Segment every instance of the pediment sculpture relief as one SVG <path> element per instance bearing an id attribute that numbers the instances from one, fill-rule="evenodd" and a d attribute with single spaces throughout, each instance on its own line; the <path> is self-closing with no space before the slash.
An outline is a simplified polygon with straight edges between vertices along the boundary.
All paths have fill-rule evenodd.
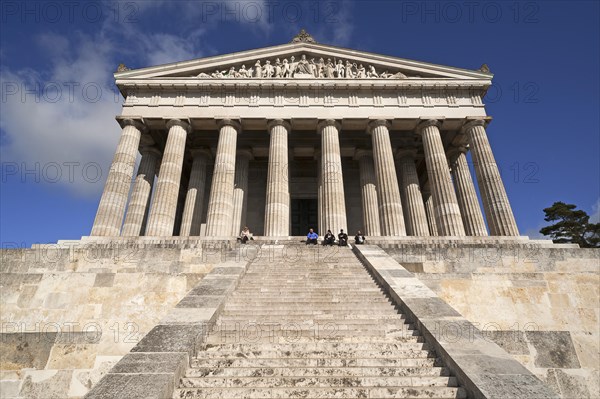
<path id="1" fill-rule="evenodd" d="M 355 61 L 347 60 L 326 58 L 328 59 L 320 58 L 317 62 L 314 57 L 309 60 L 304 53 L 298 60 L 293 56 L 284 59 L 276 58 L 275 60 L 265 59 L 266 60 L 258 59 L 255 63 L 253 67 L 247 69 L 245 64 L 238 68 L 232 65 L 229 69 L 219 70 L 209 73 L 203 72 L 197 75 L 198 78 L 258 78 L 262 79 L 277 78 L 317 78 L 330 79 L 334 78 L 357 79 L 371 79 L 375 78 L 384 79 L 404 79 L 408 77 L 400 72 L 389 72 L 386 70 L 379 73 L 373 65 L 364 65 Z"/>

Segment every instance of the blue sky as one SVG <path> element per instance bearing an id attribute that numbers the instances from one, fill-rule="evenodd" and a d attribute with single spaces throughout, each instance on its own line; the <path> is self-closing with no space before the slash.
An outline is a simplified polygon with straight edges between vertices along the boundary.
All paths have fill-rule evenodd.
<path id="1" fill-rule="evenodd" d="M 544 225 L 542 209 L 559 200 L 576 204 L 598 220 L 600 168 L 599 92 L 600 9 L 598 1 L 508 1 L 488 2 L 400 1 L 257 1 L 193 2 L 146 1 L 90 2 L 26 2 L 4 1 L 0 4 L 1 19 L 0 76 L 1 84 L 0 153 L 2 160 L 0 202 L 0 240 L 4 248 L 73 239 L 89 234 L 106 175 L 120 132 L 114 116 L 119 114 L 122 100 L 115 92 L 112 75 L 120 61 L 134 68 L 286 43 L 303 27 L 321 43 L 475 70 L 486 62 L 494 74 L 494 86 L 486 97 L 487 111 L 495 119 L 487 130 L 521 233 L 533 235 Z"/>

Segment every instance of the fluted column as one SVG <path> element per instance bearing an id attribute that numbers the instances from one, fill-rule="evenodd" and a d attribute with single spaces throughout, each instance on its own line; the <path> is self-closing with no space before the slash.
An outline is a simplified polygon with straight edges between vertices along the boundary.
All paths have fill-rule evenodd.
<path id="1" fill-rule="evenodd" d="M 160 158 L 160 152 L 156 147 L 150 146 L 145 146 L 140 148 L 141 158 L 129 203 L 121 235 L 124 236 L 140 236 L 143 232 L 144 221 L 147 217 L 149 211 L 151 194 L 158 162 Z"/>
<path id="2" fill-rule="evenodd" d="M 342 167 L 339 140 L 339 134 L 340 124 L 334 120 L 328 119 L 319 123 L 318 130 L 321 135 L 321 175 L 323 187 L 323 199 L 322 218 L 323 226 L 321 231 L 325 232 L 330 229 L 334 232 L 343 229 L 347 232 L 347 223 L 344 192 Z"/>
<path id="3" fill-rule="evenodd" d="M 488 234 L 469 168 L 466 157 L 467 148 L 463 146 L 451 148 L 448 154 L 452 175 L 463 222 L 466 234 L 469 236 L 487 236 Z"/>
<path id="4" fill-rule="evenodd" d="M 360 184 L 361 188 L 362 207 L 364 234 L 371 236 L 381 236 L 379 209 L 378 206 L 378 198 L 376 184 L 375 172 L 372 151 L 363 149 L 357 149 L 354 157 L 359 163 Z"/>
<path id="5" fill-rule="evenodd" d="M 235 171 L 237 136 L 241 129 L 240 123 L 232 120 L 227 119 L 219 121 L 219 128 L 220 130 L 211 189 L 208 207 L 206 233 L 207 236 L 227 236 L 231 235 L 233 215 L 233 196 Z"/>
<path id="6" fill-rule="evenodd" d="M 238 236 L 245 224 L 246 224 L 246 220 L 248 193 L 248 177 L 249 161 L 254 158 L 250 149 L 241 149 L 237 151 L 235 167 L 235 173 L 233 195 L 233 201 L 232 199 L 233 209 L 231 231 L 231 235 Z"/>
<path id="7" fill-rule="evenodd" d="M 264 236 L 289 236 L 290 214 L 290 199 L 288 175 L 288 135 L 291 128 L 288 122 L 278 119 L 269 122 L 268 127 L 270 138 L 268 168 L 266 196 L 264 231 Z"/>
<path id="8" fill-rule="evenodd" d="M 424 192 L 424 199 L 425 207 L 430 235 L 433 236 L 437 236 L 439 235 L 436 223 L 435 216 L 433 197 L 430 192 Z"/>
<path id="9" fill-rule="evenodd" d="M 180 236 L 200 236 L 201 221 L 204 197 L 206 181 L 206 173 L 208 160 L 210 159 L 210 151 L 205 148 L 197 148 L 191 150 L 192 160 L 192 164 L 187 192 L 186 193 L 185 201 L 180 232 Z"/>
<path id="10" fill-rule="evenodd" d="M 322 218 L 323 212 L 323 193 L 322 170 L 322 161 L 321 154 L 320 150 L 316 150 L 314 156 L 317 162 L 317 168 L 318 166 L 317 175 L 317 198 L 318 204 L 317 208 L 318 216 L 318 226 L 316 232 L 322 235 L 326 233 L 326 231 L 323 231 L 323 216 Z"/>
<path id="11" fill-rule="evenodd" d="M 473 120 L 465 125 L 463 129 L 467 135 L 481 195 L 484 209 L 490 230 L 490 234 L 494 236 L 518 236 L 519 232 L 501 177 L 490 146 L 484 126 L 485 120 Z"/>
<path id="12" fill-rule="evenodd" d="M 385 120 L 373 120 L 368 127 L 368 131 L 372 136 L 373 155 L 377 187 L 381 225 L 381 231 L 384 236 L 406 236 L 406 231 L 404 223 L 404 218 L 394 159 L 389 134 L 390 123 Z"/>
<path id="13" fill-rule="evenodd" d="M 140 141 L 141 133 L 145 128 L 141 122 L 130 119 L 126 119 L 122 121 L 123 126 L 121 135 L 107 178 L 91 232 L 91 236 L 118 236 L 121 229 L 129 192 L 132 181 L 138 149 Z"/>
<path id="14" fill-rule="evenodd" d="M 407 225 L 408 234 L 414 236 L 430 236 L 429 230 L 423 197 L 420 188 L 418 175 L 415 163 L 416 148 L 410 147 L 398 150 L 396 154 L 399 166 L 401 185 L 401 191 L 403 195 L 403 201 Z"/>
<path id="15" fill-rule="evenodd" d="M 185 155 L 185 146 L 187 135 L 190 130 L 189 124 L 181 120 L 173 119 L 167 122 L 168 134 L 167 141 L 165 147 L 150 211 L 147 228 L 146 236 L 172 236 L 174 232 L 175 221 L 180 190 L 181 178 L 184 157 Z"/>
<path id="16" fill-rule="evenodd" d="M 439 128 L 440 123 L 436 120 L 426 120 L 417 127 L 417 132 L 422 135 L 427 171 L 434 203 L 435 219 L 439 234 L 443 236 L 464 236 L 465 232 L 458 204 L 452 182 Z"/>

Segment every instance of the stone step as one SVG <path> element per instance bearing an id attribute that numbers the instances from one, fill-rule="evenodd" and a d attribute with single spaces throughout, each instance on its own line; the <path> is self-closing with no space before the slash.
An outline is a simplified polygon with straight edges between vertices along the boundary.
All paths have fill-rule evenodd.
<path id="1" fill-rule="evenodd" d="M 331 358 L 424 358 L 435 357 L 435 353 L 429 350 L 427 344 L 417 343 L 405 343 L 403 348 L 392 351 L 378 350 L 350 350 L 330 351 L 308 350 L 286 351 L 277 350 L 267 351 L 231 351 L 199 352 L 196 357 L 198 359 L 216 359 L 221 358 L 225 359 L 234 358 Z"/>
<path id="2" fill-rule="evenodd" d="M 321 302 L 320 305 L 315 306 L 313 312 L 317 312 L 324 313 L 330 310 L 341 311 L 345 311 L 355 313 L 362 311 L 369 311 L 378 310 L 390 312 L 395 311 L 395 307 L 387 303 L 377 303 L 349 304 L 344 302 L 325 304 Z M 280 304 L 260 305 L 250 302 L 248 303 L 231 303 L 225 304 L 224 310 L 228 312 L 243 311 L 257 312 L 258 313 L 265 311 L 289 311 L 291 312 L 299 310 L 306 311 L 306 306 L 288 304 L 278 305 Z"/>
<path id="3" fill-rule="evenodd" d="M 466 393 L 463 388 L 449 387 L 401 387 L 371 388 L 299 388 L 185 388 L 177 389 L 174 397 L 182 399 L 227 398 L 325 398 L 329 397 L 342 398 L 410 398 L 419 399 L 423 398 L 432 399 L 461 399 L 466 398 Z"/>
<path id="4" fill-rule="evenodd" d="M 259 318 L 247 319 L 237 321 L 222 319 L 218 324 L 218 330 L 216 327 L 211 330 L 213 332 L 228 332 L 243 331 L 248 334 L 261 332 L 276 331 L 349 331 L 353 330 L 357 332 L 376 330 L 383 332 L 403 332 L 409 335 L 413 336 L 412 329 L 406 328 L 402 321 L 395 324 L 382 321 L 380 324 L 370 324 L 360 323 L 354 324 L 349 321 L 341 323 L 337 323 L 329 321 L 313 322 L 307 320 L 303 322 L 297 318 L 296 321 L 286 321 L 276 318 L 263 319 Z"/>
<path id="5" fill-rule="evenodd" d="M 305 306 L 318 307 L 321 305 L 346 304 L 378 304 L 390 306 L 394 306 L 391 301 L 381 297 L 345 298 L 300 298 L 278 297 L 269 297 L 263 298 L 259 296 L 242 299 L 242 297 L 237 297 L 227 302 L 227 305 L 238 305 L 242 304 L 251 305 L 262 305 L 267 306 L 276 305 Z"/>
<path id="6" fill-rule="evenodd" d="M 206 342 L 210 344 L 228 343 L 235 344 L 248 344 L 250 343 L 263 344 L 271 343 L 276 344 L 301 343 L 307 343 L 324 342 L 331 343 L 335 342 L 344 343 L 382 342 L 395 343 L 414 342 L 413 337 L 409 337 L 401 334 L 381 334 L 375 335 L 363 333 L 358 336 L 332 334 L 328 335 L 324 333 L 320 335 L 310 335 L 296 336 L 291 333 L 286 335 L 284 334 L 265 334 L 257 337 L 253 336 L 248 337 L 241 334 L 232 334 L 225 337 L 221 335 L 217 336 L 210 335 L 206 338 Z"/>
<path id="7" fill-rule="evenodd" d="M 270 312 L 266 309 L 249 309 L 243 310 L 223 310 L 222 316 L 226 319 L 230 317 L 237 318 L 242 318 L 249 321 L 254 320 L 266 321 L 270 320 L 275 321 L 292 318 L 292 320 L 308 320 L 317 317 L 323 319 L 327 319 L 342 318 L 349 315 L 348 310 L 338 309 L 322 310 L 300 309 L 287 309 L 274 310 Z M 393 309 L 387 310 L 375 309 L 371 311 L 371 317 L 377 318 L 381 316 L 392 316 L 396 315 Z M 248 313 L 252 313 L 251 317 Z"/>
<path id="8" fill-rule="evenodd" d="M 202 367 L 214 368 L 239 367 L 299 367 L 303 368 L 316 367 L 422 367 L 426 367 L 443 366 L 437 358 L 357 358 L 343 359 L 329 358 L 325 359 L 313 358 L 280 358 L 272 359 L 254 358 L 250 359 L 246 358 L 222 359 L 203 359 L 193 358 L 191 364 L 193 368 Z"/>
<path id="9" fill-rule="evenodd" d="M 342 325 L 378 325 L 382 323 L 399 327 L 409 330 L 415 330 L 415 327 L 405 319 L 400 317 L 378 317 L 370 315 L 370 318 L 356 318 L 355 315 L 351 315 L 337 318 L 310 318 L 308 319 L 292 317 L 278 317 L 276 322 L 271 323 L 275 325 L 312 325 L 317 324 L 321 325 L 325 324 Z M 240 314 L 236 316 L 221 317 L 215 327 L 222 328 L 236 328 L 256 320 Z M 270 328 L 270 325 L 260 326 L 266 328 Z"/>
<path id="10" fill-rule="evenodd" d="M 199 367 L 187 369 L 185 376 L 189 378 L 197 378 L 210 376 L 233 377 L 270 377 L 281 376 L 311 377 L 324 376 L 335 377 L 360 376 L 364 377 L 375 376 L 449 376 L 450 374 L 446 368 L 440 367 L 334 367 L 317 367 L 309 368 L 295 367 L 291 368 L 255 367 L 236 367 L 220 368 Z"/>
<path id="11" fill-rule="evenodd" d="M 318 294 L 306 293 L 295 295 L 287 295 L 279 293 L 261 293 L 263 294 L 254 293 L 254 294 L 245 296 L 237 295 L 232 295 L 228 302 L 237 303 L 242 302 L 263 301 L 275 302 L 279 301 L 284 302 L 300 302 L 304 301 L 308 302 L 313 301 L 330 301 L 337 300 L 338 302 L 352 300 L 387 300 L 389 304 L 389 299 L 381 295 L 377 296 L 369 295 L 353 295 L 342 293 Z"/>
<path id="12" fill-rule="evenodd" d="M 342 340 L 345 338 L 355 338 L 359 335 L 366 340 L 371 339 L 382 339 L 395 337 L 397 341 L 406 342 L 414 338 L 406 334 L 374 330 L 363 330 L 359 331 L 345 330 L 324 330 L 320 331 L 315 329 L 307 330 L 291 330 L 279 332 L 263 332 L 259 333 L 252 330 L 249 332 L 245 330 L 230 331 L 228 334 L 210 335 L 206 338 L 208 343 L 216 343 L 221 339 L 225 343 L 263 343 L 272 342 L 283 340 L 284 343 L 302 342 L 299 338 L 316 339 L 321 339 L 330 341 L 335 340 Z"/>
<path id="13" fill-rule="evenodd" d="M 395 377 L 397 376 L 373 377 L 344 377 L 340 378 L 325 376 L 327 377 L 304 377 L 300 376 L 284 377 L 213 377 L 191 378 L 186 377 L 182 378 L 180 388 L 233 388 L 244 387 L 261 388 L 302 387 L 319 388 L 338 387 L 342 388 L 351 387 L 411 387 L 415 388 L 420 387 L 457 387 L 457 381 L 455 377 L 408 376 Z"/>
<path id="14" fill-rule="evenodd" d="M 380 350 L 391 351 L 403 349 L 406 346 L 402 343 L 378 342 L 352 343 L 320 342 L 316 343 L 308 343 L 296 344 L 294 343 L 282 344 L 206 344 L 199 346 L 203 352 L 228 351 L 266 351 L 270 350 L 285 351 L 312 350 L 322 350 L 331 351 L 338 350 L 342 351 L 357 350 Z"/>

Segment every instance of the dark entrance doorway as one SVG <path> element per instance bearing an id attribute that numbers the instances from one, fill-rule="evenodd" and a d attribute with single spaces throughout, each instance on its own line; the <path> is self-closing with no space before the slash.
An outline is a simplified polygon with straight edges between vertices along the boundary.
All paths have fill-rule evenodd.
<path id="1" fill-rule="evenodd" d="M 305 236 L 308 232 L 309 228 L 313 228 L 318 234 L 318 204 L 317 199 L 291 199 L 291 208 L 292 236 Z"/>

